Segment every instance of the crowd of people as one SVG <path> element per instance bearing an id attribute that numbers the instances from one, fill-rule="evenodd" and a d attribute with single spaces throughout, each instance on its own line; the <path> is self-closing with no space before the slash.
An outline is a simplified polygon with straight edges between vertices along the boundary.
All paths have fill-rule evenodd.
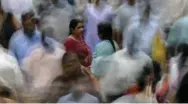
<path id="1" fill-rule="evenodd" d="M 163 0 L 118 0 L 116 4 L 113 0 L 109 1 L 105 0 L 46 0 L 35 6 L 35 10 L 31 10 L 20 15 L 20 18 L 13 13 L 4 11 L 2 7 L 0 10 L 1 19 L 0 28 L 0 42 L 1 46 L 0 51 L 0 103 L 188 103 L 188 99 L 186 99 L 187 90 L 188 68 L 188 62 L 187 58 L 188 54 L 188 17 L 184 17 L 177 20 L 167 29 L 161 20 L 165 3 L 162 3 Z"/>

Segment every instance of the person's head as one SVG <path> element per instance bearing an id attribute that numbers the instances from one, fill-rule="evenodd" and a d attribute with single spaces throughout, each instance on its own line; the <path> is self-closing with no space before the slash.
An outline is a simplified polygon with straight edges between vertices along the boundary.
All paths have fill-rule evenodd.
<path id="1" fill-rule="evenodd" d="M 183 78 L 181 82 L 178 90 L 176 96 L 176 103 L 188 103 L 187 95 L 188 93 L 188 88 L 187 90 L 188 86 L 188 73 L 186 73 Z"/>
<path id="2" fill-rule="evenodd" d="M 107 3 L 107 0 L 96 0 L 93 2 L 97 5 L 101 5 L 102 4 L 103 5 Z"/>
<path id="3" fill-rule="evenodd" d="M 32 36 L 35 30 L 36 19 L 34 17 L 34 12 L 31 11 L 31 12 L 26 13 L 22 15 L 22 23 L 24 30 L 24 31 L 30 38 Z"/>
<path id="4" fill-rule="evenodd" d="M 172 26 L 168 35 L 167 40 L 168 50 L 170 54 L 168 55 L 173 56 L 177 55 L 177 47 L 179 47 L 181 43 L 182 44 L 188 44 L 188 40 L 187 42 L 188 38 L 187 36 L 188 30 L 188 17 L 184 17 L 180 19 L 175 22 Z"/>
<path id="5" fill-rule="evenodd" d="M 128 53 L 132 56 L 136 55 L 139 51 L 140 51 L 138 46 L 140 43 L 140 34 L 139 36 L 140 31 L 138 27 L 132 27 L 131 29 L 130 27 L 130 31 L 129 29 L 126 35 L 129 35 L 130 36 L 129 39 L 127 46 L 128 47 L 124 46 L 125 49 L 126 47 L 128 49 Z"/>
<path id="6" fill-rule="evenodd" d="M 69 25 L 70 36 L 71 35 L 73 35 L 78 37 L 83 35 L 84 29 L 83 22 L 81 20 L 77 19 L 72 19 Z"/>
<path id="7" fill-rule="evenodd" d="M 59 0 L 51 0 L 53 4 L 57 4 Z"/>
<path id="8" fill-rule="evenodd" d="M 108 22 L 101 22 L 100 24 L 99 22 L 98 29 L 98 33 L 101 40 L 112 40 L 112 27 L 110 23 Z"/>
<path id="9" fill-rule="evenodd" d="M 75 0 L 68 0 L 68 3 L 73 6 L 75 5 Z"/>
<path id="10" fill-rule="evenodd" d="M 152 83 L 154 76 L 153 69 L 149 68 L 151 67 L 145 66 L 142 71 L 137 80 L 137 83 L 139 87 L 140 92 L 141 91 L 143 91 L 148 84 L 152 84 Z"/>
<path id="11" fill-rule="evenodd" d="M 68 53 L 65 53 L 62 60 L 63 72 L 65 76 L 70 77 L 76 77 L 80 76 L 82 72 L 81 69 L 81 65 L 78 58 L 76 54 L 71 52 L 66 52 Z"/>
<path id="12" fill-rule="evenodd" d="M 50 27 L 46 27 L 46 28 L 41 29 L 42 34 L 41 38 L 41 42 L 44 48 L 51 52 L 55 51 L 54 50 L 53 43 L 52 45 L 52 40 L 56 40 L 55 36 L 54 35 L 54 29 Z"/>
<path id="13" fill-rule="evenodd" d="M 129 5 L 134 5 L 136 1 L 134 0 L 127 0 Z"/>
<path id="14" fill-rule="evenodd" d="M 102 22 L 98 24 L 98 30 L 99 38 L 102 40 L 109 40 L 111 43 L 114 49 L 115 50 L 116 50 L 115 45 L 113 41 L 112 36 L 113 30 L 110 22 L 104 21 L 106 22 Z"/>

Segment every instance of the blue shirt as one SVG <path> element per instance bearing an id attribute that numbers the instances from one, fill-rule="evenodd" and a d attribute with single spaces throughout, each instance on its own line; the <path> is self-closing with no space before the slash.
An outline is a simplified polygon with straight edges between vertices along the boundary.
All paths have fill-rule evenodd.
<path id="1" fill-rule="evenodd" d="M 103 70 L 99 70 L 96 68 L 95 68 L 99 61 L 105 57 L 112 55 L 114 53 L 119 50 L 119 48 L 116 42 L 114 41 L 113 40 L 116 49 L 115 51 L 112 45 L 109 40 L 103 40 L 103 41 L 97 44 L 95 48 L 94 54 L 93 55 L 92 68 L 92 72 L 96 77 L 100 77 L 104 75 L 102 74 L 104 74 L 106 70 L 105 69 Z M 101 62 L 103 65 L 105 64 Z"/>
<path id="2" fill-rule="evenodd" d="M 32 46 L 36 45 L 36 44 L 41 42 L 41 36 L 39 32 L 37 31 L 35 31 L 32 37 L 28 37 L 23 31 L 23 29 L 21 29 L 19 30 L 13 34 L 13 36 L 11 38 L 9 45 L 9 53 L 15 57 L 18 61 L 19 65 L 21 63 L 22 59 L 24 59 L 28 53 L 32 51 L 31 48 Z"/>
<path id="3" fill-rule="evenodd" d="M 100 56 L 107 56 L 111 55 L 116 51 L 119 49 L 119 48 L 116 42 L 114 41 L 113 40 L 116 49 L 115 51 L 112 45 L 109 40 L 105 40 L 103 41 L 102 41 L 96 45 L 95 50 L 93 54 L 93 59 L 94 59 Z"/>

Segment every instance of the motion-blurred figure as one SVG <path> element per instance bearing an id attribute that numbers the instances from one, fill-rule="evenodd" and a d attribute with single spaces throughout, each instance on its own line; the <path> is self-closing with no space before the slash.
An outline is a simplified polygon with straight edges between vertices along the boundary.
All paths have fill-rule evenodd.
<path id="1" fill-rule="evenodd" d="M 26 94 L 25 95 L 25 91 L 27 91 L 25 87 L 26 87 L 25 84 L 24 76 L 21 71 L 15 58 L 7 54 L 9 53 L 1 47 L 0 48 L 0 59 L 1 57 L 0 63 L 1 67 L 0 68 L 0 102 L 3 103 L 22 103 L 27 102 L 26 99 L 28 98 L 24 98 Z"/>
<path id="2" fill-rule="evenodd" d="M 25 58 L 24 57 L 22 68 L 26 75 L 29 87 L 29 90 L 31 93 L 35 93 L 40 100 L 40 102 L 46 102 L 49 100 L 45 98 L 47 98 L 50 91 L 49 89 L 51 86 L 54 79 L 59 76 L 63 74 L 62 69 L 61 61 L 63 56 L 65 52 L 63 49 L 63 47 L 59 42 L 55 40 L 54 36 L 54 32 L 53 28 L 49 27 L 44 27 L 46 28 L 41 28 L 42 34 L 41 43 L 40 43 L 33 47 L 33 51 Z"/>
<path id="3" fill-rule="evenodd" d="M 21 64 L 22 60 L 26 57 L 28 53 L 32 51 L 33 50 L 30 50 L 32 46 L 33 46 L 38 43 L 40 43 L 41 39 L 40 33 L 37 31 L 36 26 L 36 21 L 34 17 L 34 13 L 33 12 L 29 12 L 27 13 L 22 15 L 22 22 L 23 28 L 20 29 L 15 32 L 11 38 L 9 45 L 9 53 L 15 57 L 18 61 L 19 64 Z"/>
<path id="4" fill-rule="evenodd" d="M 95 61 L 101 60 L 99 59 L 103 57 L 100 56 L 109 56 L 113 54 L 114 53 L 119 50 L 119 46 L 117 44 L 112 38 L 112 33 L 113 33 L 111 24 L 108 22 L 101 22 L 103 23 L 99 23 L 98 28 L 98 30 L 99 36 L 102 41 L 96 45 L 95 50 L 93 54 L 93 58 L 92 63 L 93 67 L 95 67 Z M 107 70 L 105 69 L 101 70 L 97 70 L 97 67 L 96 70 L 92 70 L 92 72 L 95 76 L 99 78 L 103 75 L 103 71 Z"/>
<path id="5" fill-rule="evenodd" d="M 96 44 L 100 42 L 100 40 L 98 36 L 97 26 L 100 22 L 105 21 L 112 21 L 113 16 L 112 7 L 110 5 L 109 6 L 105 0 L 96 0 L 95 3 L 94 3 L 87 8 L 84 13 L 85 28 L 86 30 L 84 38 L 92 53 L 94 52 L 94 47 L 95 49 Z"/>
<path id="6" fill-rule="evenodd" d="M 54 82 L 59 80 L 62 84 L 60 92 L 64 92 L 63 93 L 59 99 L 58 103 L 99 103 L 98 96 L 98 85 L 96 80 L 92 74 L 91 74 L 89 70 L 82 67 L 76 54 L 67 52 L 69 53 L 67 53 L 65 54 L 62 61 L 63 69 L 64 74 L 63 75 L 62 77 L 56 79 Z"/>
<path id="7" fill-rule="evenodd" d="M 115 100 L 124 95 L 125 92 L 131 87 L 135 84 L 139 76 L 138 75 L 143 72 L 145 66 L 149 68 L 150 69 L 152 69 L 152 61 L 149 56 L 144 53 L 138 49 L 137 45 L 139 44 L 139 38 L 137 35 L 137 30 L 135 30 L 133 31 L 135 32 L 131 31 L 133 35 L 130 38 L 131 41 L 128 43 L 128 47 L 122 50 L 117 52 L 110 56 L 104 57 L 106 56 L 101 57 L 101 59 L 94 64 L 96 64 L 95 66 L 97 67 L 91 67 L 96 69 L 93 69 L 91 70 L 105 70 L 104 76 L 100 78 L 100 85 L 101 89 L 100 94 L 101 92 L 104 101 L 107 102 L 111 102 Z"/>
<path id="8" fill-rule="evenodd" d="M 85 41 L 84 42 L 83 35 L 84 29 L 82 21 L 78 19 L 74 19 L 72 20 L 71 21 L 69 27 L 70 32 L 70 36 L 66 39 L 64 45 L 67 52 L 72 52 L 77 54 L 81 64 L 86 67 L 89 67 L 91 64 L 92 59 L 91 52 L 88 46 Z"/>
<path id="9" fill-rule="evenodd" d="M 116 16 L 114 20 L 113 28 L 115 29 L 115 37 L 114 37 L 117 42 L 121 47 L 122 49 L 122 45 L 123 47 L 125 43 L 121 43 L 124 42 L 130 41 L 127 39 L 128 35 L 127 37 L 128 33 L 127 35 L 127 29 L 129 25 L 132 25 L 132 20 L 131 20 L 134 15 L 135 15 L 136 11 L 136 0 L 127 0 L 129 1 L 124 2 L 126 1 L 122 2 L 122 3 L 118 8 L 116 12 L 117 12 L 116 15 Z"/>
<path id="10" fill-rule="evenodd" d="M 163 8 L 165 8 L 165 1 L 161 0 L 136 0 L 136 6 L 137 12 L 132 16 L 130 24 L 128 28 L 132 28 L 134 32 L 134 28 L 137 29 L 135 28 L 139 29 L 138 33 L 136 34 L 140 34 L 140 40 L 142 44 L 140 44 L 138 45 L 139 49 L 149 55 L 151 55 L 152 45 L 153 39 L 155 35 L 157 30 L 161 27 L 160 21 L 159 21 L 163 12 Z M 127 46 L 126 42 L 128 41 L 124 39 L 125 42 L 123 42 L 124 47 L 126 47 Z M 129 37 L 130 36 L 132 32 L 125 34 L 126 35 Z"/>

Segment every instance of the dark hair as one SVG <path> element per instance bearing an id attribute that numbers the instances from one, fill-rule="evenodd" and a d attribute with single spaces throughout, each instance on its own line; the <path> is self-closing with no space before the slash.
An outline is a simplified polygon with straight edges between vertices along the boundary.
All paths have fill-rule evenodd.
<path id="1" fill-rule="evenodd" d="M 91 0 L 88 0 L 88 3 L 91 3 Z"/>
<path id="2" fill-rule="evenodd" d="M 135 2 L 137 1 L 133 0 L 128 0 L 128 4 L 131 5 L 135 5 Z"/>
<path id="3" fill-rule="evenodd" d="M 34 12 L 32 11 L 30 11 L 26 13 L 21 15 L 22 22 L 25 21 L 30 18 L 34 16 Z"/>
<path id="4" fill-rule="evenodd" d="M 101 22 L 100 24 L 99 22 L 98 29 L 98 34 L 102 36 L 98 36 L 103 40 L 109 40 L 112 45 L 112 46 L 115 52 L 116 50 L 115 45 L 112 38 L 112 31 L 113 33 L 112 27 L 110 22 Z"/>
<path id="5" fill-rule="evenodd" d="M 180 44 L 177 49 L 177 53 L 182 53 L 181 60 L 180 59 L 181 63 L 179 64 L 183 65 L 185 62 L 188 56 L 188 44 Z"/>
<path id="6" fill-rule="evenodd" d="M 188 103 L 188 100 L 186 95 L 188 94 L 188 88 L 187 90 L 188 86 L 188 73 L 186 73 L 183 78 L 181 82 L 178 90 L 176 96 L 176 103 Z"/>
<path id="7" fill-rule="evenodd" d="M 69 25 L 69 35 L 73 34 L 72 33 L 72 29 L 75 29 L 79 23 L 82 23 L 82 21 L 78 19 L 72 19 Z"/>
<path id="8" fill-rule="evenodd" d="M 68 0 L 68 3 L 73 6 L 75 5 L 75 0 Z"/>
<path id="9" fill-rule="evenodd" d="M 153 90 L 152 88 L 153 92 L 155 92 L 155 88 L 158 82 L 159 81 L 160 81 L 162 76 L 161 72 L 162 70 L 159 63 L 155 61 L 153 61 L 153 68 L 154 76 L 154 80 L 152 84 Z"/>
<path id="10" fill-rule="evenodd" d="M 153 69 L 152 69 L 148 66 L 144 66 L 143 70 L 137 80 L 138 86 L 139 84 L 139 91 L 143 91 L 146 86 L 145 78 L 151 74 L 153 73 Z"/>
<path id="11" fill-rule="evenodd" d="M 8 12 L 6 17 L 2 25 L 1 34 L 1 38 L 0 42 L 1 44 L 4 48 L 8 48 L 8 44 L 12 35 L 16 30 L 16 29 L 13 23 L 13 14 Z"/>
<path id="12" fill-rule="evenodd" d="M 9 12 L 7 13 L 7 17 L 5 21 L 9 23 L 14 24 L 12 23 L 13 15 L 13 14 Z"/>

